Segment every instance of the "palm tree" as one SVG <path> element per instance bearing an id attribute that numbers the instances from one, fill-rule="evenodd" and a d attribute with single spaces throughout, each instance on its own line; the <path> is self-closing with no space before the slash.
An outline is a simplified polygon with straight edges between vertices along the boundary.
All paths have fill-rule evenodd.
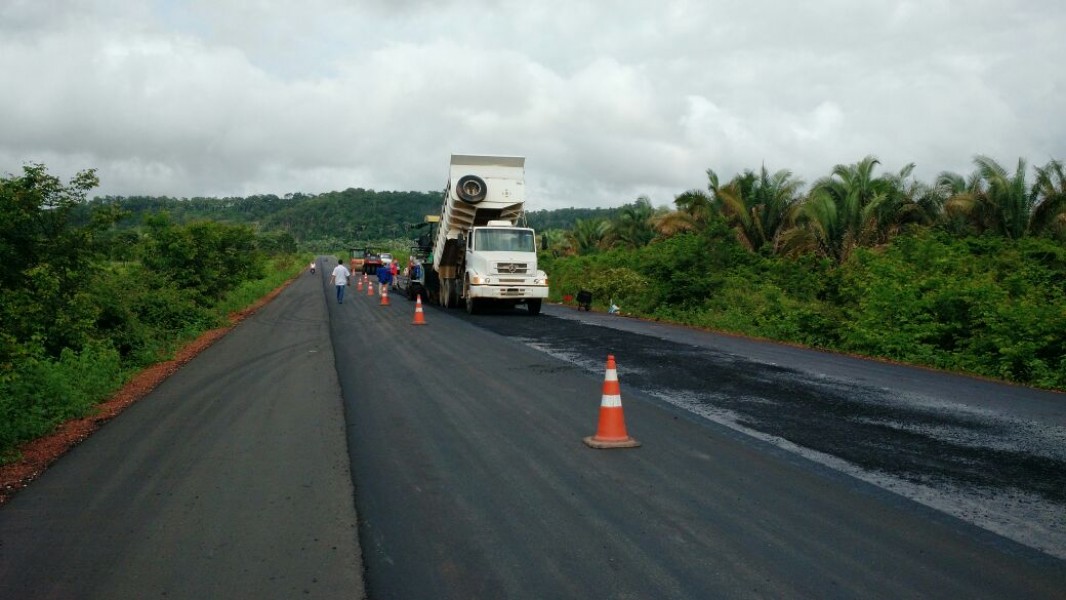
<path id="1" fill-rule="evenodd" d="M 600 249 L 610 228 L 609 222 L 602 219 L 593 219 L 589 220 L 577 219 L 573 227 L 568 233 L 568 243 L 576 254 L 588 254 Z"/>
<path id="2" fill-rule="evenodd" d="M 794 178 L 789 170 L 780 170 L 771 175 L 763 165 L 757 175 L 749 170 L 721 189 L 719 196 L 725 215 L 734 227 L 742 244 L 753 251 L 772 246 L 779 233 L 785 227 L 791 207 L 798 202 L 802 181 Z"/>
<path id="3" fill-rule="evenodd" d="M 685 232 L 694 231 L 699 227 L 696 222 L 690 214 L 681 210 L 675 210 L 671 211 L 666 211 L 656 215 L 652 220 L 651 224 L 653 229 L 658 236 L 666 238 Z"/>
<path id="4" fill-rule="evenodd" d="M 953 172 L 940 172 L 934 187 L 934 194 L 937 204 L 937 222 L 948 231 L 958 235 L 962 235 L 972 228 L 972 213 L 978 197 L 982 193 L 980 176 L 976 172 L 967 179 Z"/>
<path id="5" fill-rule="evenodd" d="M 566 256 L 572 255 L 575 252 L 571 245 L 571 241 L 568 232 L 560 229 L 551 229 L 542 233 L 541 240 L 541 251 L 546 252 L 555 257 Z"/>
<path id="6" fill-rule="evenodd" d="M 975 207 L 978 220 L 983 228 L 995 231 L 1011 239 L 1016 239 L 1027 235 L 1032 229 L 1032 219 L 1037 201 L 1038 187 L 1029 188 L 1026 182 L 1026 163 L 1024 159 L 1019 159 L 1014 175 L 1009 175 L 1006 170 L 994 160 L 985 156 L 977 156 L 974 160 L 983 184 L 983 192 L 978 197 L 978 201 Z"/>
<path id="7" fill-rule="evenodd" d="M 992 231 L 1012 239 L 1046 233 L 1066 232 L 1066 174 L 1060 161 L 1053 160 L 1036 170 L 1037 180 L 1030 188 L 1026 181 L 1026 162 L 1020 158 L 1013 175 L 992 158 L 977 155 L 974 160 L 977 169 L 966 179 L 952 173 L 941 173 L 936 185 L 945 199 L 942 221 L 949 224 L 949 228 L 958 231 L 959 220 L 965 219 L 977 232 Z"/>
<path id="8" fill-rule="evenodd" d="M 909 164 L 898 173 L 875 178 L 872 173 L 880 161 L 871 155 L 852 165 L 836 165 L 831 176 L 818 180 L 805 201 L 794 204 L 790 218 L 791 228 L 780 235 L 779 248 L 785 252 L 793 254 L 811 251 L 843 263 L 854 248 L 885 243 L 905 223 L 916 218 L 917 207 L 908 195 L 905 182 L 912 172 L 915 165 Z"/>
<path id="9" fill-rule="evenodd" d="M 1037 202 L 1033 209 L 1030 228 L 1033 233 L 1052 232 L 1061 235 L 1066 233 L 1066 171 L 1062 162 L 1057 160 L 1051 160 L 1043 167 L 1037 169 L 1037 180 L 1035 186 L 1036 190 Z"/>
<path id="10" fill-rule="evenodd" d="M 653 217 L 652 226 L 653 230 L 661 236 L 668 237 L 684 232 L 703 230 L 715 210 L 713 197 L 706 192 L 698 189 L 693 189 L 682 193 L 673 199 L 677 210 L 663 212 Z M 712 170 L 707 169 L 708 176 L 712 182 L 711 190 L 717 185 L 717 177 Z"/>
<path id="11" fill-rule="evenodd" d="M 696 189 L 685 192 L 676 197 L 674 202 L 679 211 L 683 212 L 691 218 L 692 223 L 699 227 L 706 224 L 714 210 L 714 197 L 701 190 Z M 713 170 L 707 169 L 707 175 L 710 182 L 708 188 L 712 194 L 717 194 L 718 184 L 718 179 Z"/>
<path id="12" fill-rule="evenodd" d="M 611 224 L 609 232 L 611 244 L 631 248 L 637 248 L 647 245 L 654 238 L 655 232 L 651 224 L 656 212 L 647 196 L 640 196 L 634 203 L 623 206 L 615 219 Z"/>

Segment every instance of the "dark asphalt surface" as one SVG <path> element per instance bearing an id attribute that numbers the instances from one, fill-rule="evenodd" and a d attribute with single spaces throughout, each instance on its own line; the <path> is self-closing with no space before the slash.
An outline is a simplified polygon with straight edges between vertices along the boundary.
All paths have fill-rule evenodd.
<path id="1" fill-rule="evenodd" d="M 0 600 L 55 598 L 145 599 L 274 598 L 358 598 L 362 596 L 361 561 L 340 394 L 329 337 L 326 307 L 319 281 L 306 276 L 64 457 L 0 509 Z"/>
<path id="2" fill-rule="evenodd" d="M 620 374 L 628 386 L 642 389 L 674 405 L 776 443 L 1053 554 L 1066 559 L 1066 395 L 741 338 L 709 334 L 688 328 L 553 307 L 547 311 L 564 323 L 534 324 L 506 320 L 506 313 L 473 317 L 470 322 L 523 342 L 591 370 L 599 369 L 605 347 L 620 357 Z"/>
<path id="3" fill-rule="evenodd" d="M 394 294 L 390 307 L 352 290 L 342 306 L 334 302 L 326 267 L 318 276 L 306 275 L 265 308 L 59 462 L 0 511 L 0 598 L 359 598 L 365 588 L 370 598 L 899 598 L 903 597 L 1062 598 L 1066 585 L 1066 561 L 989 530 L 944 512 L 886 489 L 901 480 L 951 507 L 971 500 L 955 488 L 1008 488 L 1025 479 L 995 465 L 1028 454 L 1052 460 L 1025 463 L 1035 481 L 1015 493 L 1042 506 L 1059 506 L 1054 481 L 1061 476 L 1061 397 L 988 383 L 556 307 L 533 319 L 517 312 L 474 315 L 425 306 L 426 327 L 412 326 L 414 304 Z M 607 353 L 617 356 L 628 431 L 645 445 L 631 450 L 592 450 L 580 441 L 595 431 Z M 1031 539 L 1047 540 L 1062 512 L 1049 519 L 1041 512 Z M 990 438 L 1003 439 L 988 453 L 965 454 Z"/>
<path id="4" fill-rule="evenodd" d="M 371 598 L 706 598 L 719 597 L 898 598 L 902 597 L 1057 598 L 1066 587 L 1066 562 L 817 463 L 796 452 L 743 433 L 666 399 L 673 390 L 706 391 L 739 405 L 734 396 L 779 403 L 794 398 L 817 405 L 825 391 L 808 387 L 819 377 L 673 339 L 656 324 L 639 324 L 659 333 L 644 334 L 601 326 L 554 306 L 535 319 L 515 311 L 474 316 L 426 306 L 427 327 L 411 326 L 413 304 L 393 295 L 392 306 L 382 307 L 376 297 L 332 308 L 335 349 L 346 406 L 367 587 Z M 628 431 L 645 445 L 639 449 L 619 451 L 590 450 L 580 440 L 595 431 L 606 354 L 617 355 Z M 831 414 L 815 414 L 816 439 L 835 433 Z M 772 407 L 761 417 L 769 422 L 803 423 L 798 414 L 771 420 Z M 874 405 L 873 385 L 853 389 Z M 851 433 L 859 444 L 870 431 L 860 426 Z M 826 403 L 839 404 L 849 395 L 841 391 Z M 876 454 L 877 441 L 869 440 L 863 453 Z M 781 356 L 806 352 L 789 347 Z M 831 369 L 862 369 L 844 363 Z M 754 415 L 737 419 L 755 425 Z M 889 440 L 883 451 L 896 452 Z"/>

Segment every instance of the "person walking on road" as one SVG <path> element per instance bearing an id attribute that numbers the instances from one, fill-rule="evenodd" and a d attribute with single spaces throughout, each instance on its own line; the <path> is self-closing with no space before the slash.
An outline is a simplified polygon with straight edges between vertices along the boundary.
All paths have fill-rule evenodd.
<path id="1" fill-rule="evenodd" d="M 343 260 L 339 259 L 338 264 L 334 269 L 331 275 L 331 283 L 336 286 L 336 293 L 338 304 L 343 304 L 344 293 L 351 273 L 343 264 Z"/>

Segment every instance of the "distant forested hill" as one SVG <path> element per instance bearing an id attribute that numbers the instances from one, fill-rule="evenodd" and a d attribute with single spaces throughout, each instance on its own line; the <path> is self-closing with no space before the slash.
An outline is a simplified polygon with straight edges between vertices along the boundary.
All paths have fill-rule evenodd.
<path id="1" fill-rule="evenodd" d="M 141 226 L 146 216 L 165 212 L 178 224 L 201 220 L 254 225 L 261 232 L 275 231 L 289 233 L 302 246 L 331 247 L 346 247 L 353 244 L 412 238 L 410 226 L 423 221 L 425 216 L 440 214 L 441 192 L 417 192 L 377 191 L 351 187 L 346 190 L 313 195 L 298 193 L 279 197 L 275 195 L 258 195 L 246 197 L 180 199 L 171 197 L 115 196 L 98 197 L 78 208 L 73 220 L 82 224 L 88 223 L 92 210 L 119 210 L 126 214 L 115 223 L 118 229 L 131 229 Z M 569 208 L 554 210 L 540 210 L 527 213 L 528 225 L 542 231 L 571 228 L 576 220 L 610 219 L 619 209 L 590 209 Z"/>
<path id="2" fill-rule="evenodd" d="M 541 232 L 556 229 L 568 230 L 573 228 L 574 223 L 578 220 L 587 221 L 600 219 L 609 220 L 616 218 L 619 208 L 570 208 L 564 209 L 531 211 L 526 213 L 529 226 Z"/>
<path id="3" fill-rule="evenodd" d="M 344 191 L 325 193 L 291 206 L 285 207 L 263 218 L 259 225 L 262 229 L 287 231 L 298 241 L 335 238 L 355 242 L 402 238 L 408 237 L 408 229 L 410 225 L 422 222 L 427 214 L 439 214 L 441 194 L 437 192 L 377 192 L 360 188 L 354 189 L 350 188 Z"/>

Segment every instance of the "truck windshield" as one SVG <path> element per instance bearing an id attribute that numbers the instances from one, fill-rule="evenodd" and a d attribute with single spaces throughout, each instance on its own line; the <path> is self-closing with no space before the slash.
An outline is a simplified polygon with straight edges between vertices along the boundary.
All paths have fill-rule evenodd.
<path id="1" fill-rule="evenodd" d="M 475 248 L 480 251 L 535 252 L 534 233 L 530 230 L 508 229 L 496 229 L 486 228 L 477 230 L 475 236 Z"/>

